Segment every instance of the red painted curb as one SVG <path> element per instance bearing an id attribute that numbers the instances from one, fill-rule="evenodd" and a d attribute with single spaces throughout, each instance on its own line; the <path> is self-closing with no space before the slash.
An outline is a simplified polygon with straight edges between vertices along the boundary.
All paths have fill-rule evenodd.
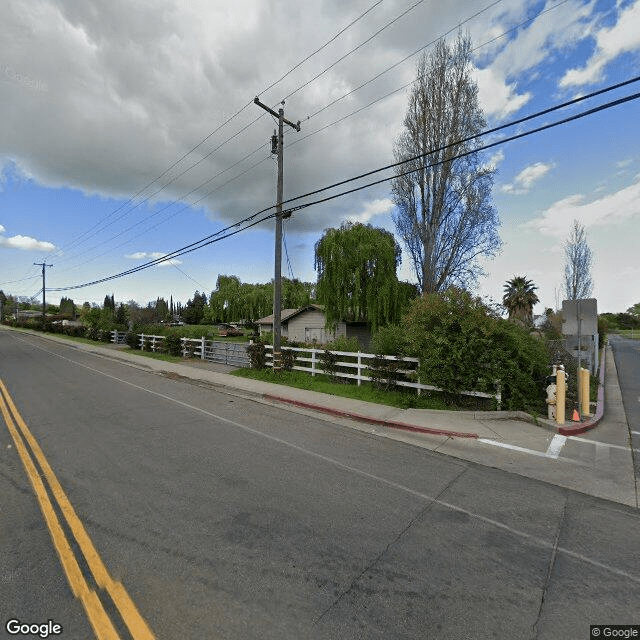
<path id="1" fill-rule="evenodd" d="M 478 434 L 474 433 L 458 432 L 411 425 L 404 423 L 372 418 L 353 413 L 330 408 L 319 405 L 268 394 L 264 394 L 262 397 L 268 400 L 291 404 L 296 406 L 321 412 L 336 416 L 383 426 L 396 429 L 422 433 L 433 435 L 442 435 L 451 437 L 466 438 L 479 438 Z"/>
<path id="2" fill-rule="evenodd" d="M 558 433 L 567 436 L 578 435 L 590 430 L 599 424 L 603 417 L 604 413 L 604 380 L 605 366 L 606 350 L 604 351 L 600 369 L 600 383 L 598 391 L 598 395 L 596 413 L 593 418 L 591 418 L 584 422 L 578 423 L 574 426 L 564 426 L 558 427 Z"/>

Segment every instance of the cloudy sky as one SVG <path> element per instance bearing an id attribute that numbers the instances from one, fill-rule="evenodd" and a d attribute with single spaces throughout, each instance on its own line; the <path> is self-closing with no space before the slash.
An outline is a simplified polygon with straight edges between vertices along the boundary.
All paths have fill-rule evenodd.
<path id="1" fill-rule="evenodd" d="M 460 25 L 471 34 L 480 100 L 490 126 L 496 126 L 571 99 L 640 75 L 640 0 L 421 0 L 366 0 L 293 3 L 276 0 L 240 0 L 234 3 L 207 0 L 5 0 L 0 28 L 0 287 L 7 293 L 32 296 L 41 288 L 39 261 L 54 265 L 47 271 L 47 288 L 74 286 L 123 272 L 211 235 L 274 203 L 277 167 L 268 147 L 275 120 L 252 102 L 254 97 L 275 108 L 285 99 L 286 118 L 301 122 L 301 132 L 288 128 L 285 140 L 285 198 L 294 197 L 393 162 L 393 142 L 400 132 L 418 55 L 443 36 L 453 37 Z M 600 311 L 622 311 L 640 300 L 640 102 L 632 101 L 571 123 L 491 149 L 486 158 L 497 167 L 493 198 L 501 220 L 502 253 L 483 265 L 488 275 L 480 281 L 477 293 L 500 300 L 505 280 L 523 274 L 539 286 L 538 314 L 562 301 L 563 243 L 575 218 L 585 225 L 594 257 L 593 278 Z M 161 295 L 185 302 L 196 289 L 210 293 L 219 274 L 236 274 L 244 282 L 266 282 L 273 276 L 273 220 L 147 270 L 93 286 L 47 295 L 52 303 L 67 294 L 77 302 L 102 301 L 107 294 L 144 303 Z M 283 274 L 314 282 L 313 247 L 325 229 L 350 218 L 393 230 L 390 184 L 386 183 L 297 212 L 286 223 Z M 639 91 L 640 82 L 506 132 L 519 132 Z M 399 275 L 415 281 L 407 258 Z"/>

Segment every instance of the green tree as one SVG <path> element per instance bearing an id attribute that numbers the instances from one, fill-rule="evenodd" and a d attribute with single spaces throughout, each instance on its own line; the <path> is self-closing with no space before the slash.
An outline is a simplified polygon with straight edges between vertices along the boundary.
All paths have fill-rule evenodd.
<path id="1" fill-rule="evenodd" d="M 442 291 L 451 285 L 468 286 L 483 272 L 478 262 L 480 256 L 494 256 L 501 244 L 497 231 L 499 221 L 491 199 L 494 171 L 475 150 L 483 143 L 476 137 L 485 127 L 486 123 L 478 98 L 478 87 L 473 78 L 472 49 L 470 39 L 459 34 L 451 47 L 443 40 L 439 41 L 430 55 L 423 54 L 417 64 L 417 76 L 410 95 L 403 130 L 394 147 L 395 159 L 404 163 L 396 168 L 397 176 L 391 185 L 396 209 L 394 220 L 397 231 L 410 256 L 421 292 L 425 294 Z"/>
<path id="2" fill-rule="evenodd" d="M 5 308 L 8 299 L 7 297 L 1 289 L 0 292 L 0 323 L 4 321 L 5 313 L 6 313 Z"/>
<path id="3" fill-rule="evenodd" d="M 325 307 L 327 328 L 333 329 L 339 321 L 369 321 L 374 331 L 378 326 L 398 321 L 402 309 L 398 296 L 399 283 L 396 274 L 396 270 L 401 260 L 401 249 L 391 232 L 359 223 L 343 223 L 339 229 L 329 228 L 315 245 L 315 268 L 318 274 L 317 301 Z"/>
<path id="4" fill-rule="evenodd" d="M 184 322 L 188 324 L 200 324 L 204 317 L 204 310 L 207 303 L 207 296 L 203 291 L 202 295 L 197 289 L 194 294 L 193 299 L 189 299 L 183 310 L 182 315 Z"/>
<path id="5" fill-rule="evenodd" d="M 76 307 L 73 300 L 66 297 L 62 297 L 60 301 L 59 309 L 59 313 L 66 316 L 71 319 L 74 319 L 76 314 Z"/>
<path id="6" fill-rule="evenodd" d="M 640 318 L 640 301 L 627 309 L 627 313 L 637 317 Z"/>
<path id="7" fill-rule="evenodd" d="M 527 280 L 525 276 L 515 276 L 510 280 L 508 280 L 504 286 L 503 305 L 507 309 L 509 316 L 509 320 L 517 320 L 521 322 L 526 326 L 532 325 L 533 321 L 533 306 L 538 303 L 539 299 L 535 292 L 537 288 L 531 280 Z"/>
<path id="8" fill-rule="evenodd" d="M 120 303 L 117 309 L 116 313 L 115 320 L 117 324 L 122 326 L 126 326 L 128 322 L 128 317 L 127 310 L 124 304 Z"/>
<path id="9" fill-rule="evenodd" d="M 521 327 L 501 318 L 480 299 L 459 288 L 450 288 L 441 293 L 424 296 L 415 300 L 403 321 L 406 332 L 406 342 L 408 355 L 420 358 L 419 375 L 422 382 L 436 386 L 457 397 L 464 390 L 475 390 L 493 393 L 496 389 L 496 382 L 501 383 L 503 408 L 541 411 L 543 407 L 541 385 L 548 368 L 548 355 L 544 342 Z"/>

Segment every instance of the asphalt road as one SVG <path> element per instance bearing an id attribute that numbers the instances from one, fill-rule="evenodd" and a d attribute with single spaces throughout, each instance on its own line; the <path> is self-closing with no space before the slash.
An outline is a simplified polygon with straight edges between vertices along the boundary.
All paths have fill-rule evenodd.
<path id="1" fill-rule="evenodd" d="M 39 463 L 48 496 L 89 590 L 96 593 L 119 638 L 208 639 L 288 639 L 547 638 L 588 639 L 590 624 L 640 624 L 640 513 L 635 509 L 334 424 L 150 372 L 35 337 L 0 330 L 0 378 L 6 386 L 5 403 L 11 398 L 74 510 L 76 523 Z M 0 430 L 0 604 L 4 634 L 4 621 L 62 624 L 64 639 L 79 640 L 94 637 L 87 610 L 96 611 L 72 592 L 34 492 L 5 419 Z M 77 533 L 80 522 L 109 576 L 98 575 L 95 556 L 83 557 Z M 134 608 L 117 605 L 112 585 L 122 583 Z M 136 609 L 154 636 L 129 631 Z M 32 459 L 38 456 L 23 434 Z"/>
<path id="2" fill-rule="evenodd" d="M 637 482 L 640 483 L 640 454 L 636 453 L 640 450 L 640 340 L 635 340 L 618 336 L 610 336 L 610 342 L 613 349 L 621 392 L 626 416 L 629 427 L 634 455 L 634 466 Z"/>

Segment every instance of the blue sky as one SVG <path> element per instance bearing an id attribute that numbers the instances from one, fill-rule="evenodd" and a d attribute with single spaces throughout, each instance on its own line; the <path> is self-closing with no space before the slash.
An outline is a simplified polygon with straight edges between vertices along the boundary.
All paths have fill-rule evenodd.
<path id="1" fill-rule="evenodd" d="M 47 274 L 47 288 L 73 286 L 116 274 L 207 236 L 275 202 L 276 164 L 267 147 L 275 122 L 251 102 L 256 95 L 273 107 L 286 98 L 286 117 L 301 122 L 301 132 L 287 131 L 285 146 L 285 197 L 291 197 L 392 162 L 393 142 L 401 130 L 409 88 L 395 91 L 415 78 L 416 56 L 409 55 L 462 24 L 472 37 L 481 104 L 492 127 L 640 74 L 640 0 L 470 1 L 361 0 L 348 3 L 331 1 L 294 5 L 280 1 L 246 0 L 241 3 L 165 0 L 154 2 L 9 0 L 0 29 L 0 289 L 28 297 L 41 289 L 39 261 L 54 264 Z M 495 148 L 486 156 L 497 168 L 493 197 L 501 222 L 502 252 L 482 265 L 487 272 L 475 292 L 500 301 L 505 280 L 525 274 L 539 287 L 537 313 L 562 302 L 563 243 L 575 218 L 584 224 L 594 256 L 593 277 L 600 311 L 622 311 L 640 300 L 640 154 L 639 101 L 633 101 L 578 121 Z M 94 286 L 47 294 L 53 303 L 66 294 L 77 302 L 102 302 L 106 294 L 144 304 L 158 296 L 186 302 L 196 289 L 210 293 L 219 274 L 236 274 L 244 282 L 266 282 L 273 276 L 273 221 L 150 269 Z M 324 230 L 351 218 L 394 231 L 389 184 L 385 184 L 299 212 L 286 222 L 285 275 L 315 282 L 312 249 Z M 639 83 L 535 122 L 539 125 L 639 90 Z M 416 281 L 406 257 L 399 276 Z"/>

